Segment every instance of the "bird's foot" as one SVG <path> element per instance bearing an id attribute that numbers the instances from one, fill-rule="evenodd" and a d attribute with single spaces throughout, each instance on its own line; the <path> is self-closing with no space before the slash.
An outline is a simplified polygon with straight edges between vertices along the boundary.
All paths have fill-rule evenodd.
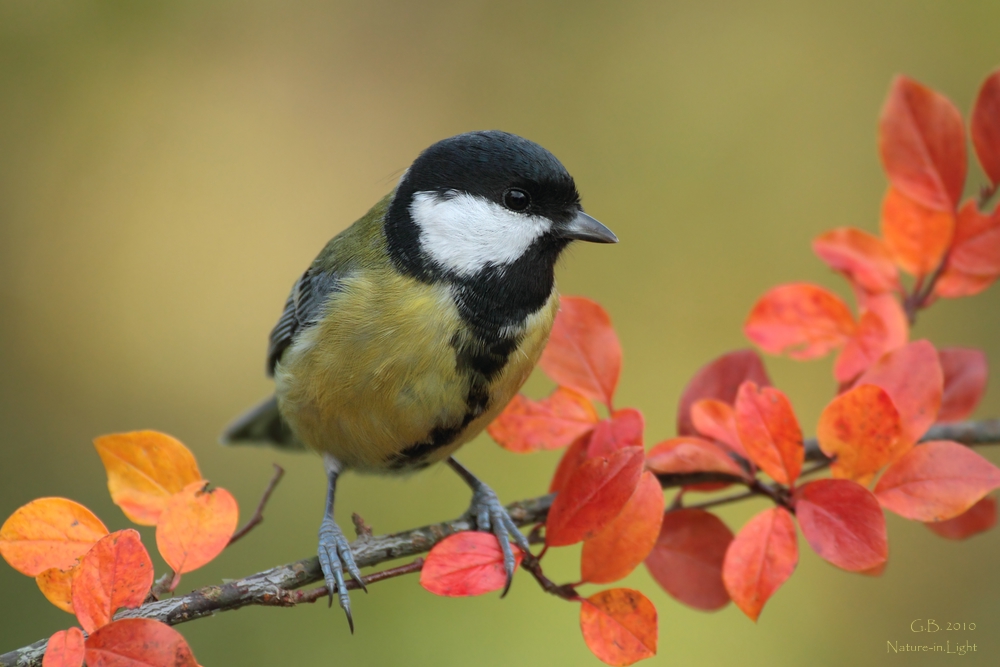
<path id="1" fill-rule="evenodd" d="M 525 553 L 530 553 L 528 540 L 518 529 L 507 511 L 491 488 L 477 479 L 472 485 L 473 491 L 472 501 L 466 514 L 475 524 L 479 531 L 491 532 L 496 536 L 503 555 L 504 568 L 506 573 L 506 583 L 501 596 L 505 596 L 509 590 L 516 565 L 516 560 L 511 547 L 510 540 L 511 535 L 518 547 Z"/>
<path id="2" fill-rule="evenodd" d="M 354 627 L 349 595 L 345 584 L 344 568 L 363 590 L 368 592 L 359 569 L 354 559 L 349 543 L 342 530 L 330 516 L 325 516 L 319 531 L 319 542 L 318 557 L 330 597 L 330 605 L 332 606 L 334 592 L 338 595 L 340 605 L 345 612 L 352 634 Z"/>

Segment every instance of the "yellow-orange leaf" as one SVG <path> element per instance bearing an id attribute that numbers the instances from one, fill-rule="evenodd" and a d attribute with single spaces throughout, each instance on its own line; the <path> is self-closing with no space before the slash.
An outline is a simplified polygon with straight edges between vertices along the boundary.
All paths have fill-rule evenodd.
<path id="1" fill-rule="evenodd" d="M 79 565 L 67 570 L 56 568 L 51 568 L 40 573 L 35 579 L 40 590 L 49 602 L 65 612 L 74 613 L 72 603 L 72 584 L 79 571 Z"/>
<path id="2" fill-rule="evenodd" d="M 609 665 L 622 666 L 630 665 L 640 660 L 652 657 L 656 654 L 658 626 L 656 608 L 642 593 L 631 589 L 618 588 L 603 591 L 583 600 L 580 616 L 581 629 L 588 648 L 601 660 Z"/>
<path id="3" fill-rule="evenodd" d="M 865 484 L 884 466 L 903 455 L 914 444 L 901 436 L 901 425 L 899 413 L 888 393 L 879 386 L 864 384 L 856 387 L 834 399 L 827 406 L 821 415 L 817 429 L 817 436 L 821 450 L 828 456 L 836 459 L 831 466 L 832 477 L 849 479 Z"/>
<path id="4" fill-rule="evenodd" d="M 50 497 L 35 500 L 16 510 L 0 528 L 0 554 L 16 570 L 28 576 L 34 577 L 51 568 L 70 569 L 102 536 L 109 534 L 103 523 L 83 505 L 64 498 Z"/>
<path id="5" fill-rule="evenodd" d="M 156 539 L 158 550 L 165 560 L 178 575 L 189 572 L 210 562 L 225 548 L 237 526 L 238 516 L 237 503 L 229 492 L 221 488 L 205 490 L 206 482 L 195 482 L 173 496 L 167 501 L 156 530 Z"/>
<path id="6" fill-rule="evenodd" d="M 593 583 L 609 583 L 623 578 L 639 565 L 653 549 L 659 534 L 664 508 L 663 490 L 653 473 L 646 470 L 642 476 L 638 485 L 619 515 L 598 534 L 584 542 L 581 560 L 582 580 Z"/>
<path id="7" fill-rule="evenodd" d="M 108 477 L 108 487 L 113 500 L 123 511 L 130 520 L 140 525 L 155 525 L 164 506 L 169 497 L 202 478 L 193 454 L 182 443 L 168 435 L 154 431 L 138 431 L 101 436 L 95 439 L 94 444 L 105 466 Z"/>
<path id="8" fill-rule="evenodd" d="M 898 265 L 905 271 L 915 276 L 922 277 L 934 271 L 941 262 L 953 238 L 956 222 L 953 212 L 927 208 L 907 197 L 894 188 L 890 188 L 882 204 L 881 229 L 886 244 Z"/>

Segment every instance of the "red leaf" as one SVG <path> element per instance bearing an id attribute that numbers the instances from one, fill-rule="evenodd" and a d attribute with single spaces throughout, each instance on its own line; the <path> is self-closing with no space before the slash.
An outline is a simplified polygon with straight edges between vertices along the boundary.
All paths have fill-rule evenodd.
<path id="1" fill-rule="evenodd" d="M 832 400 L 822 413 L 816 430 L 820 448 L 827 456 L 835 459 L 831 467 L 833 477 L 854 480 L 866 485 L 878 470 L 904 454 L 913 443 L 901 438 L 901 427 L 899 414 L 889 394 L 883 388 L 870 384 L 857 386 Z"/>
<path id="2" fill-rule="evenodd" d="M 791 516 L 784 508 L 774 507 L 758 514 L 742 528 L 728 548 L 723 565 L 723 581 L 732 600 L 751 620 L 756 621 L 764 605 L 773 594 L 791 575 L 797 565 L 798 553 L 794 522 Z"/>
<path id="3" fill-rule="evenodd" d="M 644 418 L 639 410 L 632 408 L 626 408 L 614 412 L 610 419 L 600 421 L 595 428 L 587 450 L 587 457 L 604 456 L 609 456 L 616 451 L 623 448 L 633 446 L 643 447 Z"/>
<path id="4" fill-rule="evenodd" d="M 930 441 L 915 447 L 885 471 L 875 487 L 875 495 L 884 507 L 906 518 L 926 522 L 950 519 L 961 514 L 987 494 L 1000 486 L 1000 469 L 967 447 L 951 441 Z"/>
<path id="5" fill-rule="evenodd" d="M 987 382 L 987 362 L 985 354 L 980 350 L 968 348 L 951 347 L 939 349 L 939 357 L 943 373 L 944 386 L 941 407 L 937 415 L 938 421 L 959 421 L 970 416 L 984 395 Z"/>
<path id="6" fill-rule="evenodd" d="M 548 493 L 559 493 L 564 489 L 572 476 L 588 457 L 587 452 L 592 432 L 583 435 L 573 442 L 563 455 L 558 465 L 549 488 Z"/>
<path id="7" fill-rule="evenodd" d="M 677 435 L 694 435 L 699 434 L 691 418 L 691 409 L 694 403 L 702 399 L 716 399 L 730 405 L 734 403 L 739 386 L 746 380 L 751 380 L 761 386 L 767 386 L 771 384 L 761 359 L 755 350 L 745 349 L 728 353 L 719 357 L 702 367 L 689 382 L 680 399 L 677 412 Z"/>
<path id="8" fill-rule="evenodd" d="M 962 514 L 945 521 L 924 523 L 928 528 L 942 537 L 954 540 L 962 540 L 990 529 L 996 524 L 997 516 L 997 502 L 992 496 L 986 496 Z"/>
<path id="9" fill-rule="evenodd" d="M 871 312 L 879 316 L 885 328 L 885 336 L 883 354 L 903 346 L 909 341 L 909 323 L 905 312 L 900 302 L 894 294 L 888 293 L 873 294 L 860 290 L 855 290 L 858 302 L 859 310 L 862 315 Z"/>
<path id="10" fill-rule="evenodd" d="M 746 381 L 740 388 L 735 407 L 737 429 L 741 440 L 752 461 L 777 482 L 788 485 L 793 484 L 800 472 L 804 458 L 803 436 L 789 400 L 780 390 L 771 387 L 759 388 L 752 382 Z"/>
<path id="11" fill-rule="evenodd" d="M 42 667 L 82 667 L 85 654 L 83 632 L 78 628 L 74 627 L 67 630 L 59 630 L 49 638 L 42 662 Z"/>
<path id="12" fill-rule="evenodd" d="M 585 642 L 594 655 L 607 664 L 617 666 L 625 666 L 656 655 L 658 627 L 656 607 L 641 593 L 631 589 L 617 588 L 600 592 L 582 601 L 580 616 L 581 628 Z"/>
<path id="13" fill-rule="evenodd" d="M 821 235 L 813 241 L 813 250 L 820 258 L 833 269 L 845 275 L 852 283 L 869 292 L 885 292 L 897 289 L 899 285 L 898 271 L 888 250 L 880 238 L 856 228 L 845 227 L 832 230 Z"/>
<path id="14" fill-rule="evenodd" d="M 992 73 L 984 82 L 977 97 L 972 113 L 970 133 L 978 159 L 989 179 L 995 185 L 1000 182 L 1000 69 Z"/>
<path id="15" fill-rule="evenodd" d="M 964 186 L 967 166 L 965 147 L 965 134 L 961 114 L 946 97 L 906 77 L 900 76 L 894 80 L 880 118 L 879 129 L 879 150 L 883 165 L 891 183 L 908 197 L 930 208 L 945 211 L 956 208 Z"/>
<path id="16" fill-rule="evenodd" d="M 110 622 L 115 612 L 122 607 L 134 608 L 141 605 L 152 586 L 154 575 L 152 563 L 137 531 L 132 528 L 112 533 L 99 540 L 82 559 L 79 572 L 72 584 L 72 605 L 78 620 L 85 631 L 91 633 Z"/>
<path id="17" fill-rule="evenodd" d="M 668 512 L 664 515 L 659 536 L 655 546 L 645 561 L 651 575 L 670 595 L 679 601 L 694 608 L 709 611 L 723 608 L 730 600 L 722 579 L 722 569 L 727 549 L 733 539 L 733 534 L 725 524 L 714 515 L 700 509 L 684 509 Z"/>
<path id="18" fill-rule="evenodd" d="M 926 207 L 907 197 L 897 190 L 890 187 L 882 203 L 881 220 L 881 231 L 890 252 L 897 263 L 903 270 L 915 276 L 922 277 L 932 273 L 940 264 L 952 241 L 956 226 L 956 218 L 950 210 L 942 211 Z"/>
<path id="19" fill-rule="evenodd" d="M 164 507 L 156 531 L 156 541 L 159 552 L 177 574 L 190 572 L 210 562 L 226 547 L 237 526 L 238 520 L 238 508 L 235 500 L 229 492 L 221 488 L 206 490 L 207 482 L 201 481 L 190 485 L 170 498 Z"/>
<path id="20" fill-rule="evenodd" d="M 652 448 L 647 455 L 646 467 L 654 473 L 663 474 L 679 474 L 705 472 L 712 472 L 725 474 L 740 478 L 746 478 L 746 473 L 729 455 L 726 450 L 712 442 L 696 437 L 678 437 L 660 443 Z"/>
<path id="21" fill-rule="evenodd" d="M 797 489 L 794 495 L 796 514 L 804 537 L 819 556 L 836 566 L 849 571 L 859 572 L 873 569 L 885 563 L 888 555 L 888 548 L 885 518 L 878 501 L 872 493 L 855 482 L 839 479 L 822 479 L 807 483 Z"/>
<path id="22" fill-rule="evenodd" d="M 546 524 L 546 545 L 551 546 L 566 546 L 594 536 L 616 517 L 633 493 L 641 475 L 643 460 L 643 450 L 639 447 L 630 447 L 617 451 L 609 457 L 589 458 L 582 463 L 553 502 Z"/>
<path id="23" fill-rule="evenodd" d="M 794 359 L 810 359 L 820 357 L 842 345 L 855 333 L 856 324 L 849 308 L 840 298 L 824 288 L 806 283 L 795 283 L 778 286 L 772 289 L 759 299 L 752 309 L 744 326 L 744 334 L 766 352 L 773 354 L 785 354 Z"/>
<path id="24" fill-rule="evenodd" d="M 920 339 L 886 355 L 858 378 L 856 385 L 872 384 L 882 387 L 892 399 L 900 415 L 903 440 L 909 443 L 916 443 L 934 422 L 940 407 L 943 390 L 943 376 L 937 352 L 931 343 Z"/>
<path id="25" fill-rule="evenodd" d="M 642 475 L 640 481 L 632 495 L 617 517 L 595 536 L 584 542 L 581 559 L 581 580 L 592 583 L 609 583 L 624 578 L 647 557 L 656 542 L 664 510 L 663 490 L 655 476 L 647 470 Z"/>
<path id="26" fill-rule="evenodd" d="M 563 297 L 559 312 L 554 323 L 548 344 L 540 358 L 539 365 L 556 383 L 574 390 L 589 398 L 601 401 L 610 408 L 613 396 L 619 377 L 622 359 L 621 346 L 605 310 L 595 302 L 581 297 Z"/>
<path id="27" fill-rule="evenodd" d="M 974 201 L 969 200 L 959 209 L 952 246 L 947 258 L 944 270 L 935 286 L 935 295 L 950 298 L 973 295 L 986 289 L 1000 274 L 1000 208 L 989 217 L 979 212 Z"/>
<path id="28" fill-rule="evenodd" d="M 698 433 L 722 443 L 745 459 L 749 459 L 737 432 L 734 409 L 730 404 L 714 399 L 702 399 L 691 405 L 691 419 Z"/>
<path id="29" fill-rule="evenodd" d="M 887 330 L 880 316 L 870 311 L 862 314 L 856 334 L 849 339 L 836 360 L 834 367 L 834 378 L 841 384 L 850 382 L 874 363 L 886 352 Z"/>
<path id="30" fill-rule="evenodd" d="M 534 401 L 520 394 L 516 395 L 497 418 L 486 428 L 489 435 L 504 448 L 514 452 L 523 453 L 544 449 L 558 449 L 566 446 L 592 429 L 598 420 L 597 413 L 589 400 L 577 393 L 564 387 L 559 387 L 548 397 L 540 401 Z"/>
<path id="31" fill-rule="evenodd" d="M 455 597 L 478 595 L 502 589 L 506 584 L 506 574 L 503 563 L 503 555 L 495 535 L 483 532 L 463 532 L 449 536 L 434 546 L 428 555 L 420 574 L 420 583 L 426 590 L 437 595 Z M 524 555 L 517 547 L 513 547 L 517 566 Z"/>
<path id="32" fill-rule="evenodd" d="M 86 667 L 199 667 L 190 648 L 181 634 L 163 623 L 149 619 L 123 619 L 105 626 L 90 635 L 86 642 Z"/>

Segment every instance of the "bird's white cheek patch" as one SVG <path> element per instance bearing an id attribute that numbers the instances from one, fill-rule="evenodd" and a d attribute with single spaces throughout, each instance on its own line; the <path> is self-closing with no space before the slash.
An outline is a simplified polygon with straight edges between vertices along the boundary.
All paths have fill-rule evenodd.
<path id="1" fill-rule="evenodd" d="M 435 192 L 416 192 L 410 207 L 411 219 L 420 227 L 420 247 L 438 264 L 461 275 L 473 275 L 489 265 L 502 266 L 516 261 L 531 245 L 535 240 L 551 229 L 552 223 L 546 218 L 515 213 L 491 201 L 465 193 L 442 195 Z"/>

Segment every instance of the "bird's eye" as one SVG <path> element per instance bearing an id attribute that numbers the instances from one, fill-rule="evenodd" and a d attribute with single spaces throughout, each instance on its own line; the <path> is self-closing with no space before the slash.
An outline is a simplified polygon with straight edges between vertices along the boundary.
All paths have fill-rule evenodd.
<path id="1" fill-rule="evenodd" d="M 506 191 L 503 196 L 503 203 L 505 207 L 513 211 L 521 212 L 527 209 L 530 204 L 530 196 L 524 190 L 513 188 Z"/>

